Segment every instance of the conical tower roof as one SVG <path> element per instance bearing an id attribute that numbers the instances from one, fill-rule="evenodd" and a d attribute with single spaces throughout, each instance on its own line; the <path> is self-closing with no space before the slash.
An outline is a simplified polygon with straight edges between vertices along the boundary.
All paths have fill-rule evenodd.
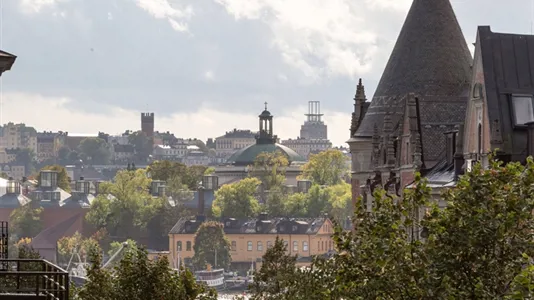
<path id="1" fill-rule="evenodd" d="M 392 114 L 393 123 L 397 125 L 403 113 L 404 97 L 409 93 L 414 93 L 419 97 L 420 103 L 421 125 L 427 121 L 433 124 L 441 124 L 462 123 L 465 116 L 466 97 L 464 97 L 471 79 L 471 70 L 472 58 L 452 7 L 449 0 L 414 0 L 396 43 L 374 95 L 370 107 L 356 133 L 355 137 L 372 137 L 375 124 L 382 130 L 384 115 L 388 112 Z M 422 136 L 423 144 L 426 137 Z"/>

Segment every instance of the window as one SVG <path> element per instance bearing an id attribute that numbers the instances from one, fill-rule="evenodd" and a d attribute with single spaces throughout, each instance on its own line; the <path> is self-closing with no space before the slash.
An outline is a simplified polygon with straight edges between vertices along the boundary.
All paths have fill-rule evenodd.
<path id="1" fill-rule="evenodd" d="M 263 251 L 263 246 L 261 241 L 258 241 L 257 244 L 257 251 Z"/>
<path id="2" fill-rule="evenodd" d="M 324 241 L 321 241 L 321 250 L 319 251 L 324 251 L 325 247 L 324 245 Z"/>
<path id="3" fill-rule="evenodd" d="M 308 247 L 308 243 L 307 241 L 303 241 L 302 246 L 303 251 L 307 251 L 309 250 Z"/>
<path id="4" fill-rule="evenodd" d="M 177 244 L 177 251 L 182 251 L 182 241 L 178 241 Z"/>
<path id="5" fill-rule="evenodd" d="M 236 251 L 237 245 L 236 246 L 236 241 L 232 241 L 231 244 L 231 249 L 232 251 Z"/>
<path id="6" fill-rule="evenodd" d="M 298 251 L 298 241 L 293 241 L 293 251 Z"/>
<path id="7" fill-rule="evenodd" d="M 253 245 L 252 241 L 248 241 L 247 244 L 247 251 L 252 251 L 253 249 Z"/>
<path id="8" fill-rule="evenodd" d="M 514 114 L 515 125 L 523 125 L 534 120 L 533 100 L 532 96 L 512 96 L 512 99 Z"/>
<path id="9" fill-rule="evenodd" d="M 272 242 L 271 241 L 267 241 L 267 249 L 271 248 L 272 246 Z"/>
<path id="10" fill-rule="evenodd" d="M 186 251 L 191 251 L 191 241 L 187 241 L 186 244 Z"/>
<path id="11" fill-rule="evenodd" d="M 288 241 L 283 241 L 284 246 L 287 251 L 288 249 Z"/>

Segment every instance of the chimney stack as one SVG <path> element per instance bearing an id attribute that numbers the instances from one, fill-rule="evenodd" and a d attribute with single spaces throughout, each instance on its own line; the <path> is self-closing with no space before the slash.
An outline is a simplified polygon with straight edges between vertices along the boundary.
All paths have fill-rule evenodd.
<path id="1" fill-rule="evenodd" d="M 202 186 L 198 188 L 198 215 L 200 216 L 204 216 L 205 204 L 205 191 L 203 186 Z"/>
<path id="2" fill-rule="evenodd" d="M 454 161 L 455 179 L 458 179 L 459 175 L 463 174 L 463 169 L 465 162 L 465 160 L 463 154 L 463 146 L 464 130 L 464 126 L 462 123 L 459 127 L 458 134 L 456 141 L 454 157 Z"/>

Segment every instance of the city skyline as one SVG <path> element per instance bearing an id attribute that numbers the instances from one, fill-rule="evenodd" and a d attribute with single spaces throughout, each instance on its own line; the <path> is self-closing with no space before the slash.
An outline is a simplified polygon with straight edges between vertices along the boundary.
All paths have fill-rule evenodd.
<path id="1" fill-rule="evenodd" d="M 335 146 L 344 145 L 349 136 L 350 118 L 357 79 L 362 76 L 368 99 L 371 98 L 411 1 L 331 1 L 327 7 L 321 2 L 312 2 L 303 7 L 298 0 L 282 6 L 276 1 L 248 1 L 248 7 L 241 1 L 222 0 L 175 1 L 170 4 L 166 1 L 95 1 L 90 3 L 74 0 L 27 1 L 4 1 L 2 40 L 4 50 L 19 56 L 15 68 L 3 77 L 3 122 L 23 122 L 40 130 L 92 133 L 99 132 L 118 133 L 139 127 L 139 112 L 156 112 L 156 130 L 174 132 L 176 136 L 206 138 L 219 136 L 234 128 L 255 130 L 258 116 L 266 100 L 275 118 L 275 131 L 281 139 L 296 138 L 305 116 L 307 101 L 321 101 L 330 138 Z M 506 8 L 502 3 L 477 0 L 468 2 L 451 0 L 468 43 L 472 47 L 477 25 L 491 24 L 494 31 L 531 33 L 532 27 L 532 8 L 530 0 L 517 0 Z M 514 15 L 513 19 L 499 22 L 498 16 L 503 14 Z M 484 12 L 473 15 L 472 10 Z M 297 38 L 296 33 L 307 32 Z"/>

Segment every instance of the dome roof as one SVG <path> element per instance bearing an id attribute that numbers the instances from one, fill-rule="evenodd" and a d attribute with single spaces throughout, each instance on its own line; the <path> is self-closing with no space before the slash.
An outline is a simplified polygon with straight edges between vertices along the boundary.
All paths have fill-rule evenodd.
<path id="1" fill-rule="evenodd" d="M 260 115 L 260 117 L 268 117 L 272 116 L 270 112 L 268 110 L 264 110 Z"/>
<path id="2" fill-rule="evenodd" d="M 262 153 L 275 153 L 277 150 L 284 154 L 287 158 L 290 164 L 293 162 L 305 162 L 306 160 L 301 156 L 293 150 L 289 148 L 279 144 L 255 144 L 242 149 L 241 149 L 232 155 L 226 162 L 237 166 L 245 166 L 254 164 L 256 157 Z"/>

